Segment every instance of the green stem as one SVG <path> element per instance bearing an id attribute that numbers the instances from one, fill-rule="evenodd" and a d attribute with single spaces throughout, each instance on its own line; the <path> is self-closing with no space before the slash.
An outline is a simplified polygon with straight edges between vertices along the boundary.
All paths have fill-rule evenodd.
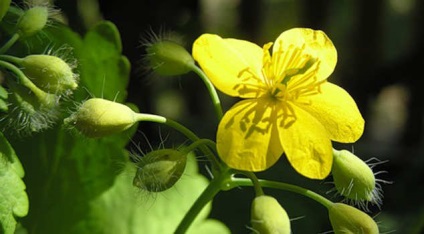
<path id="1" fill-rule="evenodd" d="M 213 141 L 209 139 L 201 139 L 194 141 L 194 142 L 185 148 L 183 150 L 188 153 L 189 152 L 190 152 L 205 145 L 207 146 L 216 153 L 216 143 Z"/>
<path id="2" fill-rule="evenodd" d="M 221 103 L 219 97 L 215 88 L 209 79 L 206 75 L 199 67 L 194 64 L 192 65 L 190 65 L 191 70 L 197 74 L 202 80 L 206 86 L 206 87 L 213 102 L 215 110 L 218 120 L 221 120 L 223 113 Z"/>
<path id="3" fill-rule="evenodd" d="M 142 121 L 153 122 L 167 125 L 168 126 L 173 128 L 178 131 L 184 135 L 189 139 L 194 142 L 195 142 L 201 139 L 200 138 L 190 130 L 181 124 L 177 122 L 162 116 L 150 114 L 141 113 L 137 113 L 136 116 L 137 121 Z M 211 162 L 213 167 L 217 169 L 222 170 L 222 165 L 208 147 L 204 146 L 199 146 L 200 149 Z"/>
<path id="4" fill-rule="evenodd" d="M 11 62 L 17 64 L 21 64 L 22 60 L 22 58 L 15 57 L 15 56 L 0 54 L 0 60 L 5 60 L 3 61 Z"/>
<path id="5" fill-rule="evenodd" d="M 259 180 L 260 185 L 264 187 L 273 188 L 292 192 L 308 197 L 312 199 L 321 204 L 328 209 L 328 208 L 332 206 L 333 202 L 332 202 L 326 198 L 312 191 L 299 186 L 294 185 L 280 182 L 264 180 Z M 242 186 L 252 186 L 252 182 L 250 179 L 240 178 L 231 178 L 230 185 L 232 188 Z"/>
<path id="6" fill-rule="evenodd" d="M 250 179 L 253 185 L 255 191 L 255 195 L 258 196 L 264 195 L 264 193 L 260 183 L 256 175 L 252 172 L 241 172 L 245 175 Z"/>
<path id="7" fill-rule="evenodd" d="M 14 33 L 10 39 L 0 48 L 0 54 L 2 54 L 6 52 L 19 38 L 20 37 L 18 33 Z"/>
<path id="8" fill-rule="evenodd" d="M 194 220 L 198 215 L 203 208 L 208 204 L 221 189 L 231 178 L 232 172 L 231 170 L 227 170 L 220 173 L 218 177 L 213 178 L 206 189 L 202 193 L 195 202 L 182 220 L 174 233 L 175 234 L 184 234 Z"/>

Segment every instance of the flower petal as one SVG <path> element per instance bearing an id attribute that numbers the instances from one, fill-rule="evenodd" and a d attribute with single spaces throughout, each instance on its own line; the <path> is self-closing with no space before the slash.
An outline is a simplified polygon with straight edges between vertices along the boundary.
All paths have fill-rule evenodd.
<path id="1" fill-rule="evenodd" d="M 303 97 L 299 103 L 307 103 L 307 104 L 299 106 L 317 118 L 327 130 L 330 136 L 331 140 L 346 143 L 354 142 L 360 138 L 364 130 L 364 120 L 353 98 L 342 88 L 332 83 L 326 82 L 321 85 L 320 88 L 321 92 L 319 94 Z"/>
<path id="2" fill-rule="evenodd" d="M 194 59 L 196 60 L 214 85 L 221 91 L 231 96 L 237 96 L 247 98 L 257 97 L 264 92 L 266 87 L 261 73 L 262 65 L 263 50 L 257 45 L 247 41 L 234 39 L 223 39 L 217 35 L 209 34 L 203 34 L 194 42 L 192 51 Z"/>
<path id="3" fill-rule="evenodd" d="M 320 63 L 316 75 L 317 80 L 319 81 L 327 79 L 329 75 L 333 72 L 337 62 L 337 52 L 331 40 L 327 36 L 324 32 L 310 29 L 306 28 L 294 28 L 289 30 L 285 31 L 277 38 L 273 48 L 273 54 L 280 50 L 287 51 L 291 49 L 290 46 L 294 46 L 299 48 L 303 48 L 301 53 L 310 55 L 316 59 Z M 291 67 L 287 67 L 287 69 Z"/>
<path id="4" fill-rule="evenodd" d="M 284 129 L 279 129 L 281 143 L 286 154 L 288 160 L 298 173 L 313 179 L 324 179 L 330 172 L 332 164 L 332 145 L 327 132 L 323 125 L 309 113 L 294 105 L 290 105 L 296 117 L 296 121 L 291 124 L 284 127 Z"/>
<path id="5" fill-rule="evenodd" d="M 266 169 L 273 165 L 279 158 L 282 154 L 283 150 L 279 139 L 276 121 L 275 103 L 264 97 L 259 99 L 250 99 L 241 101 L 234 105 L 230 110 L 226 112 L 219 125 L 217 135 L 217 149 L 220 156 L 225 163 L 229 166 L 236 169 L 250 171 L 261 171 Z"/>

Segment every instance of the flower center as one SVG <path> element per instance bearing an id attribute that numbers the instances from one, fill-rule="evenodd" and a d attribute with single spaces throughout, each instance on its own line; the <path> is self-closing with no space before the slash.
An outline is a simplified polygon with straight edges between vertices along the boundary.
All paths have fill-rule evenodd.
<path id="1" fill-rule="evenodd" d="M 262 73 L 268 86 L 268 92 L 271 96 L 283 101 L 296 101 L 300 96 L 313 95 L 320 92 L 319 87 L 322 82 L 319 82 L 316 77 L 317 72 L 319 68 L 320 62 L 306 51 L 305 46 L 298 47 L 291 45 L 284 51 L 280 40 L 278 50 L 274 51 L 271 57 L 269 50 L 273 43 L 264 44 L 263 51 L 263 64 Z"/>

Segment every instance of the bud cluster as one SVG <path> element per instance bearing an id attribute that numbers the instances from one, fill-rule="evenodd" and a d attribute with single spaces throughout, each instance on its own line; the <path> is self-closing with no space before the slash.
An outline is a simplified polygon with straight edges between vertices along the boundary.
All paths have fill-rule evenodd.
<path id="1" fill-rule="evenodd" d="M 65 61 L 63 57 L 50 54 L 30 54 L 22 57 L 15 57 L 6 53 L 18 39 L 24 39 L 32 36 L 43 30 L 49 22 L 49 16 L 55 11 L 47 4 L 37 4 L 27 2 L 27 7 L 22 12 L 16 21 L 15 32 L 3 46 L 0 46 L 0 68 L 5 75 L 5 79 L 1 84 L 3 90 L 11 95 L 1 95 L 2 111 L 4 112 L 0 118 L 1 130 L 8 129 L 19 135 L 26 135 L 34 132 L 38 132 L 50 127 L 58 121 L 61 112 L 60 107 L 61 100 L 63 96 L 69 96 L 78 86 L 78 75 L 73 71 L 74 65 Z M 0 19 L 4 16 L 10 5 L 10 1 L 2 1 L 0 3 Z"/>

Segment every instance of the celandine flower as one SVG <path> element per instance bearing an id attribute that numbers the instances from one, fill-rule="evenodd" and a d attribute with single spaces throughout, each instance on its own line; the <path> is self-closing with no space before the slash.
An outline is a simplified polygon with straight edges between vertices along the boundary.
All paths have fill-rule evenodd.
<path id="1" fill-rule="evenodd" d="M 271 43 L 265 44 L 262 48 L 248 41 L 233 39 L 224 39 L 216 35 L 204 34 L 197 39 L 193 46 L 193 56 L 216 87 L 224 93 L 245 99 L 234 105 L 224 116 L 219 125 L 217 135 L 217 149 L 224 162 L 236 169 L 251 171 L 265 170 L 274 164 L 284 152 L 293 167 L 301 174 L 310 178 L 324 179 L 330 172 L 332 163 L 332 149 L 331 140 L 347 143 L 356 141 L 363 133 L 364 121 L 353 99 L 345 90 L 327 81 L 328 76 L 333 72 L 337 61 L 337 51 L 325 32 L 302 28 L 296 28 L 284 32 L 278 37 L 270 53 Z"/>

